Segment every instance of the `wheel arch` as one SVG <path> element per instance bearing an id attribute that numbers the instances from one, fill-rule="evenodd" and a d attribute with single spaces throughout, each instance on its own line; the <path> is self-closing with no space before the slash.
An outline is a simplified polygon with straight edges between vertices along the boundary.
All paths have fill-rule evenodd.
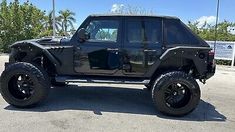
<path id="1" fill-rule="evenodd" d="M 158 64 L 157 68 L 154 71 L 151 75 L 151 78 L 155 78 L 164 73 L 174 71 L 182 71 L 186 73 L 190 73 L 191 71 L 191 74 L 195 75 L 195 78 L 199 73 L 197 69 L 197 66 L 196 65 L 192 59 L 184 58 L 173 58 L 176 59 L 181 60 L 179 61 L 172 61 L 173 59 L 170 59 L 170 58 Z"/>
<path id="2" fill-rule="evenodd" d="M 10 63 L 19 62 L 27 62 L 37 64 L 38 66 L 42 66 L 42 68 L 44 68 L 49 65 L 54 74 L 55 73 L 57 72 L 57 66 L 61 65 L 60 64 L 60 63 L 46 48 L 35 42 L 28 41 L 24 41 L 22 42 L 18 42 L 10 46 L 11 50 L 9 61 Z"/>
<path id="3" fill-rule="evenodd" d="M 146 77 L 155 78 L 163 73 L 171 71 L 184 71 L 184 72 L 192 74 L 192 75 L 195 79 L 199 79 L 203 77 L 206 74 L 207 70 L 207 58 L 206 54 L 211 50 L 209 47 L 188 47 L 182 46 L 184 47 L 177 47 L 171 48 L 165 51 L 160 57 L 154 64 L 146 74 L 148 76 Z M 204 57 L 200 58 L 201 53 L 202 55 L 203 53 Z"/>

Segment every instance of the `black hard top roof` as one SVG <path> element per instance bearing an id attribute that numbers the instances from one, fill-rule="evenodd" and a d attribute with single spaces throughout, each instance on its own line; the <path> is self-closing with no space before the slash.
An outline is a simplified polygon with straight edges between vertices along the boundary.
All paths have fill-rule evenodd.
<path id="1" fill-rule="evenodd" d="M 180 19 L 178 17 L 172 16 L 164 16 L 158 15 L 160 16 L 156 15 L 134 15 L 130 14 L 132 15 L 128 14 L 93 14 L 89 16 L 92 17 L 155 17 L 159 18 L 174 19 Z"/>

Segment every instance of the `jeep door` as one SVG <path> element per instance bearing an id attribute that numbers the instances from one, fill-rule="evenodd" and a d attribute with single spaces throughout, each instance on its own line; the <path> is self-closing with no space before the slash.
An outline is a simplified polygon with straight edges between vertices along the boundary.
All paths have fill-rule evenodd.
<path id="1" fill-rule="evenodd" d="M 119 70 L 120 64 L 119 50 L 121 42 L 120 38 L 121 26 L 121 20 L 111 17 L 92 17 L 84 24 L 83 28 L 85 28 L 89 35 L 89 39 L 82 43 L 80 43 L 76 46 L 74 58 L 74 66 L 75 72 L 88 75 L 105 74 L 113 74 Z"/>
<path id="2" fill-rule="evenodd" d="M 123 49 L 123 74 L 129 76 L 131 75 L 136 76 L 143 76 L 148 70 L 151 66 L 153 66 L 157 59 L 159 59 L 159 58 L 162 53 L 162 43 L 163 37 L 162 30 L 162 20 L 161 18 L 149 17 L 127 17 L 125 20 L 125 37 Z"/>

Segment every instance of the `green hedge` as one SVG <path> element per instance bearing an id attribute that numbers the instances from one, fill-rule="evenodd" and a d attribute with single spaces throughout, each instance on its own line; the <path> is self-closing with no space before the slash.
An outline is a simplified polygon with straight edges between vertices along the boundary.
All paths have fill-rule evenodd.
<path id="1" fill-rule="evenodd" d="M 221 65 L 227 65 L 231 66 L 232 61 L 230 60 L 216 60 L 216 64 Z"/>

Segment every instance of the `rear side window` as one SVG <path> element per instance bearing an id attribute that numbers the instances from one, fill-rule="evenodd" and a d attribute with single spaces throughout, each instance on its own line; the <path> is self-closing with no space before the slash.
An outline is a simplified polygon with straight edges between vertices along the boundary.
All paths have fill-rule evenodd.
<path id="1" fill-rule="evenodd" d="M 196 45 L 200 44 L 200 42 L 195 35 L 191 32 L 189 30 L 180 20 L 164 20 L 165 26 L 165 30 L 166 34 L 165 35 L 166 43 L 169 45 L 179 44 L 184 45 Z"/>
<path id="2" fill-rule="evenodd" d="M 162 39 L 162 23 L 161 19 L 147 19 L 145 20 L 128 20 L 127 23 L 127 39 L 128 43 L 149 43 L 156 44 L 161 43 Z"/>

